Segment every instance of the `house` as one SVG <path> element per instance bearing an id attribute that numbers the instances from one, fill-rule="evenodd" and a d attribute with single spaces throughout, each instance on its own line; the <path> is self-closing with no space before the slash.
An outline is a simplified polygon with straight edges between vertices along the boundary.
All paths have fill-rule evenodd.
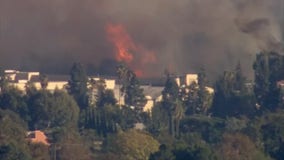
<path id="1" fill-rule="evenodd" d="M 103 79 L 105 83 L 106 89 L 114 90 L 116 86 L 116 82 L 115 78 L 111 77 L 99 77 L 91 76 L 90 75 L 89 80 L 94 79 L 92 80 L 99 81 L 101 79 Z"/>
<path id="2" fill-rule="evenodd" d="M 146 99 L 146 103 L 143 109 L 144 112 L 151 112 L 152 107 L 154 106 L 156 102 L 160 102 L 162 99 L 162 95 L 161 93 L 163 89 L 163 87 L 154 86 L 146 85 L 142 85 L 141 88 L 143 89 L 143 93 L 144 93 Z M 113 91 L 114 91 L 114 95 L 116 99 L 118 102 L 119 106 L 121 106 L 125 105 L 124 98 L 125 100 L 124 95 L 121 94 L 120 87 L 122 86 L 116 85 Z"/>
<path id="3" fill-rule="evenodd" d="M 184 85 L 187 86 L 191 85 L 193 82 L 198 83 L 198 75 L 196 74 L 185 74 L 185 75 L 175 78 L 177 85 L 180 86 Z"/>
<path id="4" fill-rule="evenodd" d="M 15 86 L 17 88 L 22 91 L 25 91 L 27 83 L 30 82 L 37 88 L 35 89 L 41 89 L 40 72 L 23 72 L 15 70 L 5 70 L 5 73 L 11 85 Z M 54 91 L 56 89 L 60 89 L 58 90 L 65 89 L 67 84 L 68 84 L 69 78 L 70 80 L 69 75 L 46 75 L 48 80 L 48 84 L 46 89 L 50 91 Z M 113 79 L 105 79 L 106 87 L 106 89 L 109 89 L 114 90 L 115 86 L 116 86 L 114 77 Z M 89 77 L 89 79 L 99 80 L 101 78 L 97 77 Z"/>
<path id="5" fill-rule="evenodd" d="M 49 144 L 48 139 L 44 132 L 39 130 L 34 130 L 36 131 L 31 131 L 27 132 L 27 140 L 28 140 L 32 143 L 41 143 L 45 145 L 50 146 L 50 142 Z"/>
<path id="6" fill-rule="evenodd" d="M 69 75 L 47 75 L 48 83 L 48 84 L 46 88 L 48 90 L 52 92 L 56 89 L 63 90 L 61 89 L 66 89 L 66 85 L 68 84 Z M 35 75 L 34 77 L 33 75 L 29 81 L 38 89 L 42 88 L 41 87 L 40 77 L 39 75 Z"/>
<path id="7" fill-rule="evenodd" d="M 26 84 L 31 80 L 33 76 L 38 76 L 41 74 L 38 72 L 22 72 L 15 70 L 5 70 L 5 74 L 7 77 L 11 85 L 16 87 L 17 88 L 22 91 L 25 91 L 26 87 Z M 38 87 L 40 87 L 39 85 Z"/>
<path id="8" fill-rule="evenodd" d="M 116 85 L 113 91 L 114 92 L 114 96 L 117 101 L 118 105 L 121 106 L 125 105 L 125 103 L 124 99 L 125 99 L 120 90 L 121 85 L 117 84 L 119 85 Z"/>
<path id="9" fill-rule="evenodd" d="M 149 86 L 142 86 L 140 87 L 144 90 L 144 94 L 146 99 L 147 100 L 144 108 L 143 109 L 144 112 L 151 112 L 152 108 L 155 104 L 157 102 L 163 101 L 162 100 L 162 92 L 164 88 L 164 87 L 155 86 L 151 86 L 147 85 Z"/>
<path id="10" fill-rule="evenodd" d="M 197 83 L 198 85 L 198 74 L 186 74 L 175 78 L 175 80 L 178 86 L 180 87 L 184 87 L 189 86 L 193 83 Z M 205 87 L 210 94 L 214 94 L 214 89 L 210 87 L 206 86 L 208 87 Z"/>

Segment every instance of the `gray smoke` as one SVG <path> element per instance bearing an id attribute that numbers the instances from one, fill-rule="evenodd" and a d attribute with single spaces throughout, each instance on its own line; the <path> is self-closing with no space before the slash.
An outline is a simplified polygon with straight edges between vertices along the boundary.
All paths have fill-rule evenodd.
<path id="1" fill-rule="evenodd" d="M 170 0 L 127 0 L 121 1 L 115 0 L 0 0 L 0 65 L 9 68 L 32 70 L 39 70 L 47 72 L 55 72 L 68 73 L 72 63 L 76 61 L 82 62 L 91 70 L 95 71 L 99 70 L 108 71 L 106 62 L 112 62 L 109 67 L 114 69 L 114 55 L 113 45 L 107 40 L 105 30 L 106 23 L 123 24 L 135 42 L 141 44 L 148 50 L 155 51 L 158 63 L 145 65 L 142 69 L 150 76 L 161 76 L 166 68 L 180 74 L 190 72 L 196 72 L 203 66 L 212 78 L 225 69 L 232 69 L 240 59 L 247 74 L 250 75 L 252 71 L 251 66 L 255 53 L 264 50 L 281 50 L 282 43 L 281 22 L 283 25 L 283 13 L 281 9 L 284 0 L 180 0 L 176 1 Z"/>

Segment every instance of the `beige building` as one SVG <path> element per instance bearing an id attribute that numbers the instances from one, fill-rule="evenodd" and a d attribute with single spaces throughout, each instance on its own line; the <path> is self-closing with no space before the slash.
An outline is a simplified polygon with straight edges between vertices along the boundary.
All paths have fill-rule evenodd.
<path id="1" fill-rule="evenodd" d="M 9 80 L 9 84 L 16 87 L 17 88 L 22 91 L 25 91 L 27 83 L 30 82 L 37 88 L 35 89 L 41 89 L 40 76 L 40 72 L 23 72 L 15 70 L 5 70 L 5 73 Z M 60 89 L 59 90 L 65 89 L 69 79 L 69 75 L 47 75 L 48 83 L 46 90 L 53 91 L 56 89 Z M 116 84 L 114 79 L 105 79 L 106 87 L 106 89 L 109 89 L 114 90 Z M 88 77 L 91 79 L 98 80 L 101 78 L 93 77 Z"/>
<path id="2" fill-rule="evenodd" d="M 148 86 L 142 86 L 143 90 L 144 90 L 144 94 L 147 101 L 143 110 L 145 112 L 151 112 L 151 111 L 154 106 L 156 102 L 161 102 L 162 100 L 162 92 L 164 88 L 164 87 Z"/>
<path id="3" fill-rule="evenodd" d="M 191 85 L 193 83 L 198 83 L 198 74 L 185 74 L 185 75 L 178 77 L 175 79 L 177 84 L 179 87 L 183 87 Z M 214 92 L 214 89 L 210 87 L 206 87 L 207 91 L 211 94 L 215 93 Z"/>
<path id="4" fill-rule="evenodd" d="M 15 87 L 24 92 L 25 92 L 27 84 L 30 82 L 34 85 L 36 89 L 40 89 L 41 87 L 39 76 L 40 76 L 40 72 L 24 72 L 13 70 L 5 70 L 5 73 L 9 80 L 9 84 Z M 52 91 L 53 91 L 56 89 L 65 89 L 66 84 L 67 86 L 69 76 L 59 75 L 49 75 L 47 76 L 48 80 L 48 85 L 46 89 Z"/>
<path id="5" fill-rule="evenodd" d="M 27 83 L 29 82 L 33 84 L 36 88 L 37 89 L 41 89 L 40 78 L 39 80 L 40 74 L 39 72 L 23 72 L 15 70 L 5 70 L 5 73 L 9 79 L 10 85 L 12 85 L 16 87 L 20 90 L 24 92 L 25 92 Z M 151 86 L 140 86 L 144 89 L 144 94 L 147 100 L 146 104 L 143 110 L 146 112 L 150 112 L 155 103 L 161 101 L 162 99 L 162 93 L 163 87 Z M 69 77 L 69 75 L 47 75 L 48 83 L 46 90 L 53 91 L 56 89 L 61 89 L 59 90 L 65 89 L 68 83 Z M 121 85 L 117 84 L 115 78 L 108 78 L 102 77 L 105 81 L 106 89 L 108 89 L 113 90 L 114 94 L 115 97 L 118 102 L 117 102 L 120 106 L 124 105 L 124 96 L 121 94 L 120 89 Z M 186 75 L 179 77 L 175 79 L 179 87 L 186 86 L 188 86 L 193 83 L 193 82 L 198 83 L 198 75 L 196 74 L 186 74 Z M 89 79 L 92 79 L 97 81 L 101 79 L 101 77 L 90 76 Z M 213 94 L 214 93 L 214 89 L 209 87 L 206 87 L 209 92 Z M 93 97 L 95 97 L 96 92 L 94 90 Z"/>
<path id="6" fill-rule="evenodd" d="M 152 86 L 146 85 L 148 86 L 141 86 L 141 89 L 142 87 L 146 99 L 146 103 L 143 109 L 144 112 L 151 112 L 152 108 L 155 104 L 156 102 L 160 102 L 162 99 L 162 95 L 161 93 L 163 89 L 163 87 Z M 121 94 L 120 90 L 120 86 L 118 85 L 116 85 L 114 91 L 113 89 L 115 97 L 118 102 L 119 106 L 121 106 L 125 105 L 124 97 L 125 96 Z"/>
<path id="7" fill-rule="evenodd" d="M 103 78 L 105 82 L 106 88 L 107 89 L 114 90 L 116 86 L 116 82 L 114 78 Z M 93 80 L 97 81 L 101 79 L 101 77 L 95 77 L 91 76 L 90 78 L 89 76 L 89 79 L 93 79 Z"/>
<path id="8" fill-rule="evenodd" d="M 193 83 L 193 82 L 198 83 L 198 75 L 196 74 L 186 74 L 186 75 L 178 77 L 175 79 L 178 86 L 180 86 L 184 85 L 188 86 Z"/>

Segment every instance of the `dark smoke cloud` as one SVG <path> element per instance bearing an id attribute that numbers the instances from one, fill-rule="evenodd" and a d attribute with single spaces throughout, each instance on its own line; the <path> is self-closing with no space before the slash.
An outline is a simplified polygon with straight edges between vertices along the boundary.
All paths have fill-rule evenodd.
<path id="1" fill-rule="evenodd" d="M 134 40 L 149 50 L 156 52 L 158 60 L 156 64 L 149 64 L 144 69 L 148 74 L 160 76 L 166 67 L 177 73 L 196 72 L 203 66 L 212 78 L 223 70 L 233 68 L 237 61 L 241 61 L 248 75 L 251 73 L 251 63 L 254 58 L 254 54 L 262 50 L 280 50 L 282 41 L 281 25 L 283 18 L 282 6 L 283 8 L 283 0 L 182 0 L 175 1 L 169 0 L 126 0 L 122 1 L 114 0 L 12 0 L 0 0 L 0 64 L 6 68 L 12 68 L 30 70 L 39 70 L 47 72 L 53 72 L 68 73 L 69 69 L 73 62 L 79 61 L 85 64 L 90 70 L 108 73 L 113 73 L 112 69 L 106 69 L 109 63 L 110 68 L 114 68 L 116 62 L 112 60 L 114 56 L 113 45 L 106 39 L 105 28 L 106 23 L 118 23 L 124 25 Z"/>

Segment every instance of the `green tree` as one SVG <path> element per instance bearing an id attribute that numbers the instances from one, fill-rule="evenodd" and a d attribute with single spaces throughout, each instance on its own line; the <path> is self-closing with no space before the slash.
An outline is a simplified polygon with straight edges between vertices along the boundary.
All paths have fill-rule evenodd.
<path id="1" fill-rule="evenodd" d="M 165 108 L 169 117 L 169 125 L 168 123 L 169 134 L 175 137 L 175 128 L 174 119 L 174 115 L 176 108 L 176 102 L 178 101 L 179 97 L 179 88 L 174 78 L 168 73 L 166 73 L 167 78 L 166 81 L 165 86 L 162 92 L 162 97 L 163 99 L 162 104 Z"/>
<path id="2" fill-rule="evenodd" d="M 75 129 L 63 127 L 61 128 L 55 129 L 51 134 L 51 140 L 54 144 L 50 147 L 52 152 L 52 157 L 55 159 L 65 160 L 76 159 L 91 160 L 91 156 L 92 154 L 85 144 L 81 137 L 79 132 Z"/>
<path id="3" fill-rule="evenodd" d="M 9 86 L 0 95 L 0 108 L 4 109 L 8 109 L 20 115 L 20 117 L 27 121 L 30 119 L 28 106 L 27 106 L 25 97 L 23 92 L 16 88 L 12 86 Z"/>
<path id="4" fill-rule="evenodd" d="M 208 87 L 208 83 L 205 71 L 202 69 L 198 74 L 198 82 L 193 82 L 188 86 L 182 86 L 180 89 L 180 94 L 181 98 L 180 98 L 183 102 L 185 106 L 185 111 L 186 115 L 197 114 L 207 114 L 207 113 L 210 108 L 212 104 L 213 98 L 213 93 L 210 93 Z"/>
<path id="5" fill-rule="evenodd" d="M 44 129 L 50 127 L 50 128 L 57 127 L 67 127 L 72 128 L 77 127 L 77 125 L 79 114 L 79 109 L 76 103 L 72 97 L 63 91 L 56 90 L 53 94 L 45 90 L 41 90 L 36 94 L 34 96 L 30 97 L 30 102 L 29 106 L 30 108 L 30 112 L 33 113 L 30 125 L 31 125 L 31 128 Z"/>
<path id="6" fill-rule="evenodd" d="M 176 100 L 174 110 L 173 116 L 174 122 L 174 126 L 175 136 L 178 137 L 180 136 L 180 129 L 179 131 L 180 126 L 180 122 L 182 119 L 183 117 L 184 119 L 184 109 L 183 104 L 180 100 Z"/>
<path id="7" fill-rule="evenodd" d="M 150 156 L 149 160 L 175 160 L 175 156 L 173 155 L 172 151 L 168 149 L 168 147 L 164 144 L 162 144 L 161 146 L 160 144 L 159 151 L 152 154 Z"/>
<path id="8" fill-rule="evenodd" d="M 209 145 L 203 143 L 197 144 L 188 145 L 186 144 L 178 144 L 178 142 L 173 150 L 174 155 L 177 160 L 181 159 L 196 160 L 216 160 L 216 157 L 214 153 L 210 147 Z"/>
<path id="9" fill-rule="evenodd" d="M 28 145 L 29 147 L 29 151 L 30 149 L 31 155 L 33 160 L 49 160 L 51 159 L 49 151 L 49 146 L 44 145 L 46 144 L 38 143 L 29 143 Z"/>
<path id="10" fill-rule="evenodd" d="M 276 112 L 278 113 L 267 113 L 257 119 L 255 119 L 256 130 L 257 130 L 258 135 L 254 135 L 252 136 L 258 137 L 262 140 L 261 143 L 263 145 L 265 152 L 275 159 L 282 159 L 284 155 L 283 149 L 284 147 L 284 115 L 283 117 L 284 111 L 280 110 Z"/>
<path id="11" fill-rule="evenodd" d="M 89 108 L 86 113 L 85 120 L 85 128 L 92 129 L 96 130 L 97 134 L 97 135 L 105 137 L 109 134 L 111 133 L 115 133 L 117 129 L 117 124 L 118 126 L 121 122 L 120 123 L 121 115 L 121 111 L 117 106 L 109 105 L 104 105 L 106 106 L 95 108 Z"/>
<path id="12" fill-rule="evenodd" d="M 197 93 L 198 97 L 197 102 L 197 107 L 196 109 L 197 113 L 201 113 L 206 114 L 210 107 L 211 107 L 212 101 L 212 94 L 210 94 L 207 88 L 208 84 L 205 71 L 202 68 L 201 72 L 198 73 L 198 89 Z"/>
<path id="13" fill-rule="evenodd" d="M 225 71 L 223 75 L 217 81 L 215 87 L 215 92 L 213 102 L 212 111 L 214 115 L 222 117 L 231 116 L 251 115 L 254 112 L 255 108 L 255 103 L 254 96 L 247 88 L 244 83 L 245 79 L 242 73 L 239 65 L 237 65 L 236 69 L 233 71 Z"/>
<path id="14" fill-rule="evenodd" d="M 246 79 L 246 78 L 243 73 L 241 65 L 241 62 L 239 61 L 235 69 L 235 87 L 234 85 L 235 90 L 236 90 L 242 93 L 242 92 L 246 92 L 247 90 L 246 85 L 245 87 Z"/>
<path id="15" fill-rule="evenodd" d="M 134 111 L 135 110 L 138 117 L 137 117 L 141 122 L 140 112 L 141 114 L 146 103 L 146 99 L 142 89 L 136 76 L 134 72 L 129 69 L 125 66 L 124 65 L 120 65 L 119 67 L 118 65 L 117 71 L 118 77 L 121 84 L 122 85 L 120 89 L 121 92 L 124 96 L 125 100 L 125 104 L 130 107 L 134 107 Z"/>
<path id="16" fill-rule="evenodd" d="M 41 86 L 42 89 L 46 89 L 48 85 L 48 79 L 47 75 L 43 74 L 40 74 L 39 78 Z"/>
<path id="17" fill-rule="evenodd" d="M 194 82 L 189 85 L 189 86 L 185 88 L 185 93 L 186 95 L 184 99 L 183 100 L 185 104 L 186 109 L 185 113 L 187 114 L 185 115 L 189 115 L 197 113 L 198 100 L 199 99 L 198 94 L 198 89 L 199 91 L 198 84 L 195 82 Z"/>
<path id="18" fill-rule="evenodd" d="M 34 84 L 35 83 L 33 83 L 30 81 L 28 81 L 25 86 L 26 96 L 27 100 L 28 98 L 29 97 L 37 93 L 37 89 Z"/>
<path id="19" fill-rule="evenodd" d="M 233 134 L 224 134 L 223 139 L 220 145 L 217 150 L 217 151 L 219 154 L 219 159 L 228 160 L 256 160 L 263 159 L 261 160 L 266 160 L 270 159 L 258 149 L 257 149 L 255 145 L 249 138 L 249 137 L 240 133 L 237 133 Z"/>
<path id="20" fill-rule="evenodd" d="M 156 103 L 152 109 L 151 116 L 151 121 L 149 125 L 148 123 L 148 129 L 151 133 L 153 135 L 157 136 L 162 133 L 168 133 L 169 131 L 168 127 L 169 123 L 169 119 L 168 112 L 165 108 L 161 103 Z"/>
<path id="21" fill-rule="evenodd" d="M 107 89 L 103 92 L 103 93 L 100 99 L 99 104 L 100 105 L 102 106 L 107 105 L 115 105 L 117 102 L 116 98 L 115 98 L 113 90 Z"/>
<path id="22" fill-rule="evenodd" d="M 5 91 L 5 90 L 8 86 L 8 79 L 6 75 L 5 76 L 5 72 L 1 67 L 0 70 L 0 93 L 4 91 Z"/>
<path id="23" fill-rule="evenodd" d="M 0 159 L 3 160 L 16 160 L 14 159 L 21 160 L 29 160 L 31 159 L 31 155 L 25 138 L 27 127 L 27 126 L 23 120 L 15 113 L 8 110 L 4 110 L 0 109 Z"/>
<path id="24" fill-rule="evenodd" d="M 225 124 L 223 119 L 215 117 L 209 117 L 205 115 L 199 114 L 195 114 L 197 115 L 188 116 L 181 120 L 181 135 L 182 137 L 190 135 L 188 134 L 190 133 L 199 135 L 205 141 L 211 144 L 217 143 L 222 135 L 224 131 Z M 193 140 L 196 138 L 192 138 L 191 141 Z M 189 142 L 187 143 L 190 143 L 190 141 Z"/>
<path id="25" fill-rule="evenodd" d="M 70 74 L 70 79 L 68 83 L 68 90 L 69 94 L 73 96 L 76 101 L 81 109 L 86 108 L 88 104 L 87 97 L 87 86 L 88 78 L 86 74 L 85 70 L 82 64 L 78 63 L 74 63 L 71 69 Z"/>
<path id="26" fill-rule="evenodd" d="M 91 81 L 89 82 L 91 86 L 90 89 L 90 95 L 95 94 L 93 98 L 95 99 L 95 102 L 94 102 L 97 107 L 103 107 L 105 105 L 115 105 L 117 102 L 115 98 L 114 93 L 111 89 L 106 89 L 106 84 L 104 79 L 100 78 L 99 80 L 91 79 Z"/>
<path id="27" fill-rule="evenodd" d="M 132 129 L 125 132 L 120 132 L 116 135 L 112 137 L 108 140 L 107 149 L 111 152 L 117 155 L 122 159 L 127 160 L 147 160 L 150 156 L 150 154 L 155 152 L 159 150 L 159 142 L 146 132 Z"/>
<path id="28" fill-rule="evenodd" d="M 272 52 L 268 52 L 270 53 L 263 53 L 257 54 L 253 67 L 255 71 L 255 81 L 254 90 L 256 97 L 257 103 L 262 107 L 265 109 L 273 110 L 277 108 L 279 104 L 279 102 L 280 90 L 276 83 L 284 78 L 283 73 L 284 73 L 283 56 L 278 54 L 279 53 Z"/>

